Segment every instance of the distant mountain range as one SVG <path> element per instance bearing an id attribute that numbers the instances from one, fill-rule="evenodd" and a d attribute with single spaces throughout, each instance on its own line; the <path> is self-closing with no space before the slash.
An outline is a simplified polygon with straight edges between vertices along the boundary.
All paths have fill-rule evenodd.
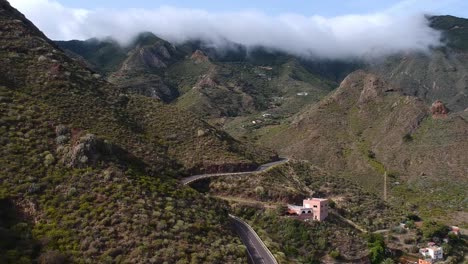
<path id="1" fill-rule="evenodd" d="M 261 173 L 258 178 L 219 180 L 214 189 L 217 194 L 237 194 L 244 199 L 273 197 L 275 202 L 301 198 L 311 193 L 332 195 L 337 202 L 337 212 L 373 229 L 388 227 L 390 221 L 409 213 L 443 221 L 449 224 L 466 225 L 468 177 L 468 20 L 449 16 L 428 18 L 432 27 L 443 31 L 445 47 L 435 47 L 427 54 L 407 52 L 378 60 L 332 61 L 298 57 L 260 47 L 251 49 L 232 43 L 229 49 L 219 50 L 202 41 L 174 45 L 150 33 L 142 33 L 126 48 L 111 39 L 79 41 L 52 41 L 6 1 L 0 0 L 0 175 L 0 257 L 7 263 L 247 263 L 247 254 L 239 238 L 230 227 L 228 214 L 233 208 L 226 202 L 198 192 L 180 183 L 180 179 L 191 174 L 253 170 L 259 165 L 286 155 L 293 163 Z M 327 257 L 330 245 L 342 249 L 352 259 L 369 260 L 365 241 L 353 228 L 334 218 L 330 223 L 298 223 L 274 213 L 265 214 L 252 208 L 235 207 L 253 221 L 258 217 L 274 233 L 271 237 L 282 238 L 282 227 L 286 225 L 289 236 L 307 241 L 317 232 L 321 232 L 321 239 L 303 248 L 314 253 L 301 258 L 309 261 Z M 273 241 L 282 259 L 296 261 L 303 252 Z M 382 201 L 383 177 L 387 174 L 389 194 L 387 202 Z M 327 242 L 331 233 L 335 239 L 332 244 Z M 370 206 L 363 210 L 362 201 Z"/>

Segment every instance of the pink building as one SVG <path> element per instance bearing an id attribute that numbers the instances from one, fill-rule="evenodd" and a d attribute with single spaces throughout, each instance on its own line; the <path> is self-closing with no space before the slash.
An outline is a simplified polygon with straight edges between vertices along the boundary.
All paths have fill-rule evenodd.
<path id="1" fill-rule="evenodd" d="M 303 206 L 288 205 L 288 212 L 292 214 L 303 215 L 310 215 L 310 219 L 311 218 L 318 221 L 323 221 L 328 215 L 328 199 L 312 198 L 307 199 L 303 200 Z"/>

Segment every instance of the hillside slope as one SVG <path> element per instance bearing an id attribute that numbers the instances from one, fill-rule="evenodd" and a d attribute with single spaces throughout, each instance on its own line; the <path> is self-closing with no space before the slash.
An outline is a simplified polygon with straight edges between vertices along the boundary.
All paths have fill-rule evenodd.
<path id="1" fill-rule="evenodd" d="M 392 86 L 400 88 L 404 93 L 413 96 L 423 99 L 429 105 L 436 100 L 442 100 L 451 111 L 463 111 L 468 108 L 468 48 L 466 44 L 468 37 L 468 19 L 459 18 L 450 16 L 436 16 L 429 18 L 431 27 L 441 31 L 443 36 L 444 47 L 439 48 L 435 48 L 426 54 L 422 53 L 408 53 L 392 56 L 386 59 L 382 62 L 377 62 L 372 64 L 368 67 L 370 71 L 374 72 L 386 79 Z"/>
<path id="2" fill-rule="evenodd" d="M 0 70 L 0 198 L 0 255 L 5 263 L 71 263 L 110 263 L 114 262 L 135 263 L 174 263 L 180 261 L 199 263 L 246 263 L 245 248 L 229 227 L 226 204 L 203 196 L 179 184 L 177 178 L 190 172 L 249 168 L 270 159 L 274 154 L 268 151 L 254 150 L 212 127 L 188 113 L 146 97 L 128 95 L 85 67 L 78 61 L 69 58 L 49 40 L 29 21 L 6 1 L 0 0 L 0 59 L 2 63 Z"/>
<path id="3" fill-rule="evenodd" d="M 350 70 L 346 67 L 330 63 L 314 64 L 286 54 L 269 51 L 259 48 L 249 51 L 241 46 L 232 45 L 231 49 L 221 52 L 201 42 L 194 41 L 178 45 L 172 45 L 150 33 L 142 33 L 127 47 L 116 47 L 116 43 L 109 39 L 100 41 L 93 40 L 83 41 L 57 41 L 58 45 L 69 52 L 85 59 L 110 81 L 129 92 L 159 98 L 168 103 L 173 102 L 180 108 L 194 113 L 200 117 L 208 118 L 213 123 L 224 125 L 237 117 L 246 117 L 254 118 L 262 112 L 269 111 L 282 118 L 292 115 L 305 105 L 316 102 L 330 91 L 336 84 L 337 75 Z M 331 71 L 322 77 L 319 76 L 327 66 Z M 115 58 L 110 52 L 116 52 Z M 120 56 L 126 54 L 122 60 Z M 243 123 L 250 123 L 249 119 Z"/>
<path id="4" fill-rule="evenodd" d="M 459 191 L 462 196 L 464 191 L 456 186 L 467 186 L 468 158 L 465 154 L 468 149 L 468 117 L 466 112 L 446 114 L 437 112 L 433 115 L 429 107 L 421 100 L 415 97 L 405 96 L 377 76 L 362 71 L 358 71 L 350 75 L 341 83 L 340 87 L 325 99 L 298 115 L 289 127 L 284 127 L 266 141 L 282 150 L 283 154 L 309 161 L 339 175 L 350 177 L 375 191 L 383 191 L 383 175 L 386 170 L 390 176 L 390 183 L 408 183 L 416 186 L 414 192 L 423 192 L 428 189 L 438 192 L 453 188 L 455 197 Z M 456 208 L 466 210 L 466 204 L 457 198 L 452 201 L 457 204 Z"/>

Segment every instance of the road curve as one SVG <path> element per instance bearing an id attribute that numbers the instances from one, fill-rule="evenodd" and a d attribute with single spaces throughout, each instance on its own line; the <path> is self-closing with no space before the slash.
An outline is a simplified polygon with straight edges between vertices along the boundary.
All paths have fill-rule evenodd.
<path id="1" fill-rule="evenodd" d="M 275 258 L 263 242 L 256 233 L 246 222 L 239 218 L 233 215 L 229 215 L 232 220 L 235 229 L 244 244 L 247 248 L 248 253 L 250 258 L 254 264 L 278 264 Z"/>
<path id="2" fill-rule="evenodd" d="M 233 176 L 244 176 L 259 173 L 267 170 L 278 165 L 283 164 L 289 162 L 289 158 L 283 158 L 281 160 L 261 165 L 255 170 L 253 171 L 241 172 L 223 173 L 203 174 L 190 176 L 183 179 L 182 180 L 182 184 L 187 185 L 188 185 L 194 182 L 202 179 L 214 177 Z"/>
<path id="3" fill-rule="evenodd" d="M 263 242 L 252 228 L 245 222 L 241 219 L 233 215 L 229 215 L 234 225 L 236 231 L 240 237 L 247 249 L 250 260 L 255 264 L 278 264 L 278 263 L 272 254 Z M 199 180 L 213 177 L 250 175 L 262 172 L 272 168 L 278 165 L 283 164 L 289 162 L 289 158 L 283 158 L 278 161 L 272 162 L 265 164 L 261 165 L 254 171 L 230 173 L 221 173 L 207 174 L 195 175 L 187 177 L 182 180 L 182 184 L 187 185 Z"/>

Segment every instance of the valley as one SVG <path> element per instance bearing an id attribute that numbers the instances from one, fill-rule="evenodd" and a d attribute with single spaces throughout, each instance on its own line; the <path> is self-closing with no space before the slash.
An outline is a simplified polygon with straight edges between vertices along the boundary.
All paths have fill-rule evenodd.
<path id="1" fill-rule="evenodd" d="M 0 263 L 363 263 L 401 263 L 422 260 L 432 263 L 464 263 L 467 259 L 468 199 L 468 19 L 449 16 L 425 16 L 428 29 L 438 32 L 442 43 L 423 50 L 399 50 L 380 57 L 328 57 L 291 52 L 260 45 L 247 45 L 223 38 L 221 46 L 202 38 L 171 42 L 150 31 L 133 32 L 136 37 L 124 44 L 115 37 L 53 41 L 6 0 L 0 0 Z M 443 250 L 443 259 L 428 255 L 434 250 Z M 306 201 L 319 202 L 319 210 Z"/>

